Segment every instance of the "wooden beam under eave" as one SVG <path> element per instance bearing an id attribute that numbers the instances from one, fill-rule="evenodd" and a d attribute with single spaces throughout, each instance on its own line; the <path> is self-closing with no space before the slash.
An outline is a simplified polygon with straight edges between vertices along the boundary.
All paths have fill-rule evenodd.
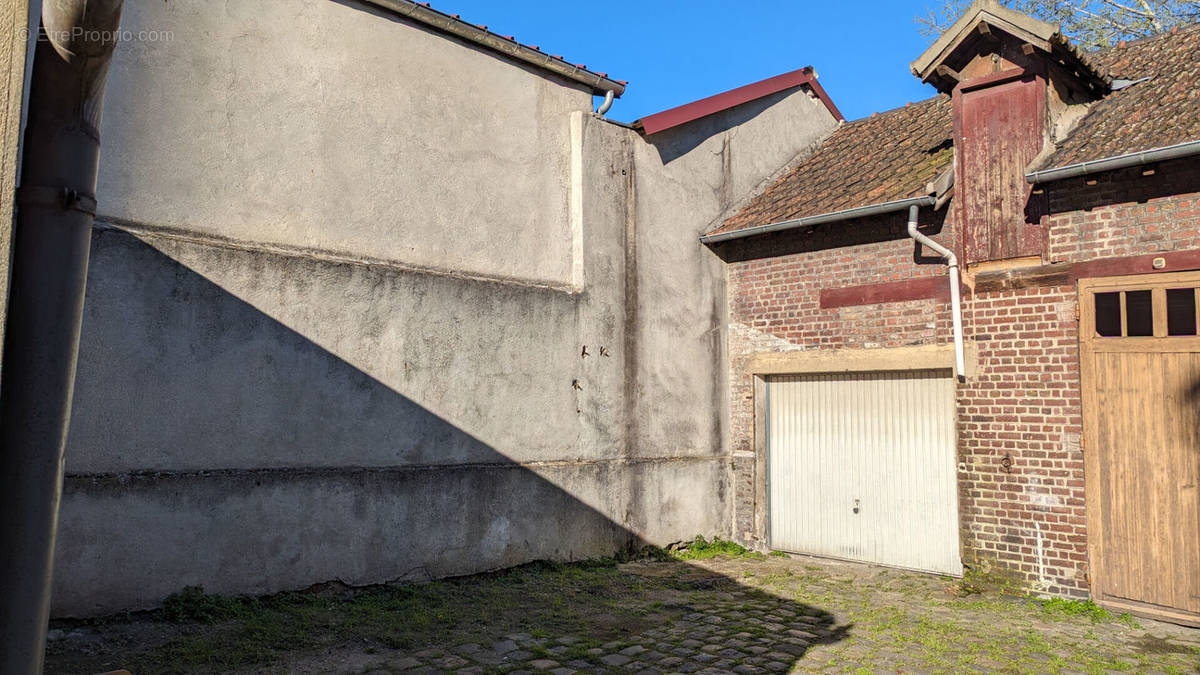
<path id="1" fill-rule="evenodd" d="M 961 82 L 962 78 L 960 73 L 957 71 L 944 64 L 940 64 L 935 70 L 936 74 L 940 77 L 952 80 L 955 83 Z"/>
<path id="2" fill-rule="evenodd" d="M 990 42 L 999 42 L 1000 38 L 992 32 L 991 27 L 985 22 L 980 22 L 976 28 L 976 32 L 980 38 Z"/>

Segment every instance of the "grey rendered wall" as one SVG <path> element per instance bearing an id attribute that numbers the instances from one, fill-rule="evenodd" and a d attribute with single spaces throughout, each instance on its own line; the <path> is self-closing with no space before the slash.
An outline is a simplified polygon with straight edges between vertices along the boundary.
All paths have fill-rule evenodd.
<path id="1" fill-rule="evenodd" d="M 108 216 L 250 242 L 304 247 L 393 261 L 424 268 L 560 285 L 571 284 L 571 234 L 566 211 L 567 111 L 588 108 L 591 93 L 531 74 L 529 70 L 360 4 L 330 0 L 129 2 L 121 24 L 127 31 L 150 30 L 160 39 L 128 42 L 116 55 L 110 76 L 103 129 L 106 159 L 98 187 Z M 493 254 L 496 249 L 539 252 L 539 256 Z"/>
<path id="2" fill-rule="evenodd" d="M 265 15 L 248 18 L 239 3 L 180 2 L 132 4 L 123 25 L 173 31 L 173 40 L 119 51 L 106 99 L 100 221 L 94 238 L 58 545 L 54 612 L 78 616 L 153 605 L 190 583 L 221 593 L 266 593 L 338 578 L 353 585 L 471 573 L 543 558 L 575 559 L 611 553 L 619 547 L 729 531 L 728 458 L 723 434 L 722 269 L 695 239 L 748 186 L 760 181 L 833 126 L 828 114 L 801 92 L 678 134 L 668 154 L 631 131 L 588 116 L 590 93 L 357 5 L 320 0 L 255 2 Z M 785 132 L 785 142 L 752 136 Z"/>
<path id="3" fill-rule="evenodd" d="M 726 301 L 724 264 L 697 240 L 720 223 L 791 164 L 807 154 L 836 128 L 837 120 L 807 90 L 795 88 L 634 141 L 636 196 L 626 271 L 636 287 L 626 311 L 630 318 L 627 339 L 631 375 L 627 403 L 635 408 L 628 438 L 633 455 L 656 457 L 709 457 L 719 453 L 723 472 L 729 468 L 727 429 Z M 652 528 L 667 495 L 639 494 L 643 498 L 635 512 L 643 527 Z M 723 473 L 721 482 L 705 486 L 698 480 L 681 484 L 682 489 L 704 489 L 724 504 L 731 496 L 730 477 Z M 720 533 L 731 533 L 731 512 L 726 511 Z"/>

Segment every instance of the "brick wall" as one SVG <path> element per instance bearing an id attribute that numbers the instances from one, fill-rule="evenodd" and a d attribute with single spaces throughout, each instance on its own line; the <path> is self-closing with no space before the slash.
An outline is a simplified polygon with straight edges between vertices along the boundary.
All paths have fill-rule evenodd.
<path id="1" fill-rule="evenodd" d="M 1087 559 L 1076 295 L 1074 283 L 964 295 L 964 331 L 977 347 L 976 371 L 958 390 L 961 535 L 965 564 L 1012 576 L 1034 591 L 1080 597 L 1087 595 Z M 756 473 L 763 470 L 755 455 L 753 378 L 746 364 L 755 353 L 848 348 L 874 349 L 951 342 L 949 303 L 934 299 L 822 309 L 820 290 L 946 274 L 941 264 L 916 264 L 913 243 L 904 236 L 902 214 L 889 219 L 821 226 L 813 234 L 793 233 L 717 250 L 728 264 L 731 432 L 736 480 L 735 532 L 747 543 L 762 544 L 767 533 L 757 530 L 755 491 Z M 1200 249 L 1200 166 L 1180 161 L 1160 165 L 1148 176 L 1139 168 L 1049 186 L 1050 214 L 1042 219 L 1049 235 L 1046 262 L 1075 263 L 1160 252 Z M 953 246 L 955 238 L 952 225 L 933 223 L 934 238 Z"/>
<path id="2" fill-rule="evenodd" d="M 754 435 L 754 381 L 746 363 L 754 354 L 818 349 L 879 348 L 951 342 L 951 318 L 947 302 L 928 300 L 822 309 L 819 298 L 821 289 L 934 277 L 945 280 L 946 268 L 932 259 L 916 263 L 914 243 L 907 238 L 905 213 L 888 217 L 822 226 L 811 232 L 794 232 L 751 244 L 755 250 L 727 249 L 720 251 L 727 258 L 752 257 L 728 266 L 731 447 L 734 456 L 735 488 L 734 532 L 746 543 L 762 544 L 767 533 L 756 531 L 756 512 L 765 505 L 756 503 L 755 489 L 758 467 Z M 938 220 L 928 230 L 939 241 L 953 246 L 953 233 Z M 791 251 L 785 255 L 751 258 L 777 251 Z"/>
<path id="3" fill-rule="evenodd" d="M 977 371 L 958 388 L 960 530 L 965 564 L 989 571 L 1005 571 L 1036 591 L 1069 595 L 1086 594 L 1086 547 L 1083 490 L 1083 456 L 1079 449 L 1081 424 L 1074 287 L 1062 286 L 980 294 L 969 298 L 965 308 L 967 338 L 974 340 L 978 350 Z"/>

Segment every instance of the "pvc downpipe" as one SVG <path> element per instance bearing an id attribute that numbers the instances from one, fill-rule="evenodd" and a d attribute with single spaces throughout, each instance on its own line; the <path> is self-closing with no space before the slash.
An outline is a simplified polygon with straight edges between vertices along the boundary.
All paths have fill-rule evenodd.
<path id="1" fill-rule="evenodd" d="M 907 226 L 908 235 L 917 242 L 933 250 L 945 258 L 949 271 L 956 374 L 960 380 L 965 380 L 965 365 L 964 346 L 961 317 L 960 279 L 958 261 L 956 255 L 950 250 L 917 230 L 919 206 L 915 204 L 909 207 L 909 216 Z"/>
<path id="2" fill-rule="evenodd" d="M 105 78 L 115 44 L 123 0 L 58 0 L 42 3 L 42 32 L 35 47 L 13 245 L 10 294 L 3 354 L 4 371 L 0 396 L 0 557 L 0 674 L 34 674 L 42 671 L 65 448 L 76 365 L 93 220 L 99 152 L 99 122 Z"/>

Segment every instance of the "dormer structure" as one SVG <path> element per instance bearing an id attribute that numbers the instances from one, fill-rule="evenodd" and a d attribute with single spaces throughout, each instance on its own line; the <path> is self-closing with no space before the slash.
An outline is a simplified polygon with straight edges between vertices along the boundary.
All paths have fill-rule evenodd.
<path id="1" fill-rule="evenodd" d="M 1007 9 L 993 0 L 979 0 L 911 66 L 914 75 L 952 97 L 954 135 L 956 196 L 951 217 L 962 225 L 962 254 L 967 263 L 1040 257 L 1045 251 L 1044 206 L 1024 177 L 1026 167 L 1053 144 L 1057 129 L 1068 127 L 1091 103 L 1109 92 L 1109 83 L 1061 33 L 1058 26 Z"/>

